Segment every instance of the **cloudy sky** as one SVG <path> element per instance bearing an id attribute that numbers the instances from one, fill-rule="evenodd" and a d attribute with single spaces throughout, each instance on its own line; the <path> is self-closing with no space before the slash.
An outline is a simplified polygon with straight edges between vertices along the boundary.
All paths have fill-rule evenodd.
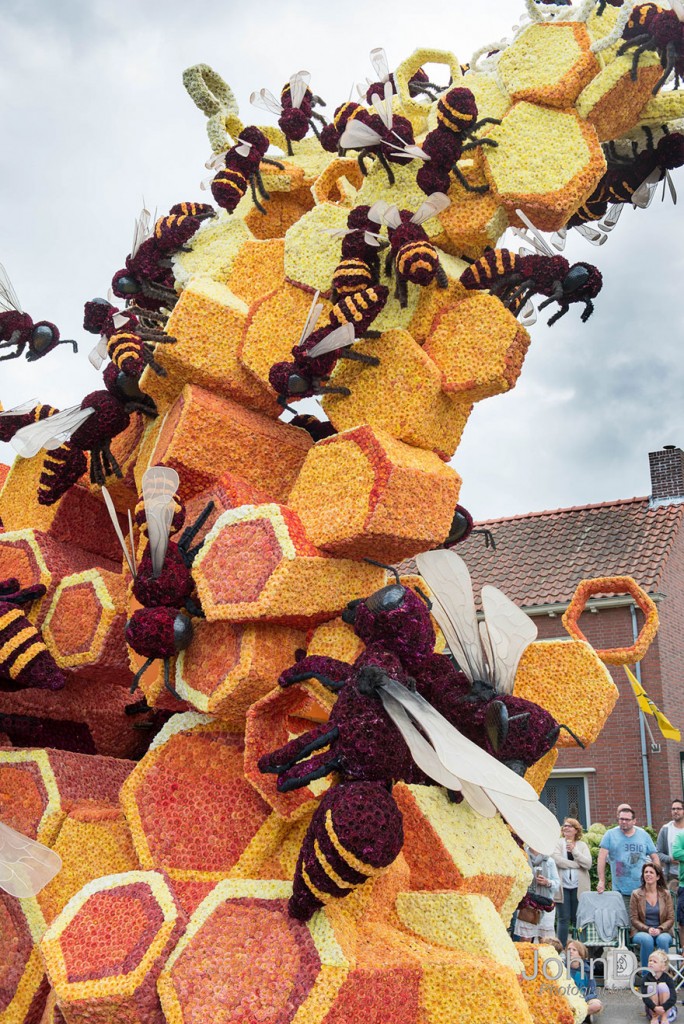
<path id="1" fill-rule="evenodd" d="M 6 409 L 35 396 L 60 407 L 78 403 L 100 380 L 86 359 L 94 339 L 81 330 L 83 300 L 106 293 L 113 272 L 123 265 L 142 200 L 161 211 L 182 199 L 202 199 L 199 187 L 209 150 L 202 116 L 184 91 L 180 74 L 190 64 L 209 63 L 231 84 L 247 120 L 249 92 L 265 85 L 276 93 L 294 70 L 307 67 L 330 112 L 369 71 L 368 51 L 383 45 L 394 66 L 418 44 L 451 49 L 463 63 L 478 46 L 506 35 L 523 7 L 517 0 L 450 0 L 449 5 L 421 5 L 405 0 L 370 0 L 358 5 L 263 0 L 259 3 L 209 0 L 194 5 L 171 0 L 4 0 L 0 12 L 0 255 L 25 309 L 35 318 L 56 321 L 64 337 L 77 338 L 81 350 L 76 357 L 66 348 L 31 366 L 23 360 L 0 363 L 0 397 Z M 583 326 L 575 309 L 549 330 L 543 321 L 532 327 L 532 345 L 515 391 L 477 405 L 454 463 L 464 480 L 462 499 L 479 519 L 649 493 L 647 452 L 669 443 L 684 445 L 682 319 L 684 174 L 675 173 L 683 195 L 680 207 L 659 203 L 646 212 L 627 210 L 607 245 L 598 251 L 580 239 L 570 249 L 571 258 L 597 261 L 606 280 L 593 317 Z M 12 450 L 0 445 L 0 458 L 11 459 Z"/>

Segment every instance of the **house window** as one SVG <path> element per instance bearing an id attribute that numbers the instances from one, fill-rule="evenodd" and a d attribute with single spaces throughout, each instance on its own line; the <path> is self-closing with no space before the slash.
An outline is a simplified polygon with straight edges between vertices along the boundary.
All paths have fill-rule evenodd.
<path id="1" fill-rule="evenodd" d="M 540 796 L 541 801 L 554 815 L 560 822 L 565 818 L 570 817 L 578 819 L 585 829 L 590 823 L 587 787 L 587 776 L 583 774 L 567 774 L 561 772 L 551 774 Z"/>

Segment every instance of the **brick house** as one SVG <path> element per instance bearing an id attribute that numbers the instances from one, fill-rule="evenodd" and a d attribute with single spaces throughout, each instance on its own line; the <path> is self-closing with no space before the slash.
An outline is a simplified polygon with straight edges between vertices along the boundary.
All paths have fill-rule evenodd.
<path id="1" fill-rule="evenodd" d="M 659 633 L 637 670 L 648 695 L 684 733 L 684 454 L 673 445 L 649 454 L 652 496 L 521 515 L 476 524 L 492 531 L 497 549 L 486 548 L 482 535 L 474 534 L 457 549 L 469 566 L 476 592 L 484 582 L 499 587 L 534 619 L 541 639 L 566 637 L 561 618 L 580 579 L 606 575 L 632 575 L 657 603 L 660 621 Z M 664 741 L 652 717 L 641 714 L 622 667 L 610 668 L 621 695 L 597 742 L 587 749 L 563 749 L 541 798 L 560 816 L 577 815 L 585 825 L 593 821 L 614 822 L 617 803 L 628 800 L 634 807 L 638 823 L 659 826 L 670 817 L 670 800 L 684 792 L 684 742 Z M 591 599 L 581 618 L 580 627 L 595 648 L 630 646 L 644 619 L 629 595 Z"/>

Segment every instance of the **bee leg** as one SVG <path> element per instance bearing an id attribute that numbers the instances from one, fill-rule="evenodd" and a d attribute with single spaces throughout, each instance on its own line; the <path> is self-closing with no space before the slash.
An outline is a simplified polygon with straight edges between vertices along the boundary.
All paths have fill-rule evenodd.
<path id="1" fill-rule="evenodd" d="M 170 669 L 169 658 L 164 658 L 164 685 L 166 690 L 174 696 L 177 700 L 181 701 L 182 699 L 170 683 Z"/>
<path id="2" fill-rule="evenodd" d="M 438 287 L 442 289 L 447 289 L 449 284 L 449 280 L 445 271 L 441 264 L 438 261 L 435 274 Z"/>
<path id="3" fill-rule="evenodd" d="M 665 53 L 665 62 L 663 75 L 653 88 L 652 93 L 655 96 L 665 84 L 674 68 L 677 61 L 676 45 L 674 41 L 670 41 L 667 45 Z"/>
<path id="4" fill-rule="evenodd" d="M 315 394 L 339 394 L 346 397 L 351 396 L 351 391 L 347 388 L 343 386 L 332 386 L 323 384 L 319 384 L 316 389 Z"/>
<path id="5" fill-rule="evenodd" d="M 565 730 L 574 740 L 575 742 L 580 748 L 585 749 L 585 745 L 579 738 L 568 726 L 564 724 L 560 724 L 557 728 L 559 734 L 561 730 Z M 552 730 L 548 738 L 550 738 L 554 730 Z"/>
<path id="6" fill-rule="evenodd" d="M 288 137 L 287 140 L 287 153 L 290 157 L 294 155 L 292 147 L 291 141 Z"/>
<path id="7" fill-rule="evenodd" d="M 316 111 L 312 110 L 311 114 L 311 118 L 315 119 L 324 125 L 327 125 L 327 121 L 323 115 Z"/>
<path id="8" fill-rule="evenodd" d="M 498 147 L 498 142 L 487 137 L 482 137 L 465 144 L 462 148 L 462 152 L 474 149 L 478 147 L 486 145 L 492 147 Z"/>
<path id="9" fill-rule="evenodd" d="M 499 125 L 502 123 L 501 119 L 490 117 L 486 117 L 476 122 L 471 128 L 467 134 L 471 136 L 485 125 L 488 124 Z"/>
<path id="10" fill-rule="evenodd" d="M 195 557 L 201 545 L 194 549 L 190 549 L 189 546 L 198 533 L 202 528 L 215 506 L 214 502 L 210 500 L 192 525 L 188 527 L 184 530 L 178 543 L 178 548 L 188 569 L 193 562 L 188 563 L 186 559 Z"/>
<path id="11" fill-rule="evenodd" d="M 191 598 L 185 600 L 185 608 L 192 617 L 204 619 L 207 617 L 199 604 Z"/>
<path id="12" fill-rule="evenodd" d="M 376 357 L 363 354 L 349 349 L 346 349 L 339 352 L 337 357 L 365 363 L 366 365 L 379 366 L 380 360 Z"/>
<path id="13" fill-rule="evenodd" d="M 116 459 L 112 453 L 109 444 L 104 444 L 101 449 L 102 457 L 106 472 L 107 475 L 114 475 L 121 479 L 123 476 L 121 469 Z"/>
<path id="14" fill-rule="evenodd" d="M 320 133 L 315 123 L 312 119 L 309 119 L 309 124 L 314 134 L 320 143 L 321 139 Z M 325 125 L 325 120 L 321 118 L 322 119 Z M 314 115 L 312 112 L 312 118 Z"/>
<path id="15" fill-rule="evenodd" d="M 20 350 L 13 353 L 0 356 L 0 361 L 6 361 L 11 359 L 18 358 L 21 354 Z"/>
<path id="16" fill-rule="evenodd" d="M 474 193 L 483 194 L 489 191 L 489 185 L 487 184 L 480 186 L 474 186 L 469 183 L 458 167 L 455 162 L 451 169 L 457 179 L 466 191 Z"/>
<path id="17" fill-rule="evenodd" d="M 591 300 L 587 299 L 585 302 L 585 308 L 581 316 L 581 321 L 585 323 L 592 314 L 594 310 L 594 306 Z"/>
<path id="18" fill-rule="evenodd" d="M 298 789 L 337 770 L 341 767 L 341 762 L 339 758 L 334 758 L 327 760 L 322 760 L 328 754 L 315 757 L 309 761 L 309 765 L 314 765 L 306 773 L 298 776 L 292 775 L 281 782 L 280 778 L 278 779 L 277 788 L 279 792 L 283 793 Z"/>
<path id="19" fill-rule="evenodd" d="M 138 687 L 141 677 L 145 672 L 153 663 L 155 659 L 153 658 L 148 658 L 138 670 L 134 676 L 129 692 L 133 694 Z"/>
<path id="20" fill-rule="evenodd" d="M 320 96 L 316 95 L 312 95 L 311 101 L 311 105 L 322 106 L 327 106 L 327 103 Z"/>
<path id="21" fill-rule="evenodd" d="M 255 176 L 251 175 L 249 179 L 250 189 L 253 202 L 255 206 L 262 214 L 266 215 L 267 213 L 266 209 L 261 203 L 257 195 L 255 183 Z"/>
<path id="22" fill-rule="evenodd" d="M 267 200 L 270 199 L 270 195 L 265 188 L 260 170 L 257 167 L 253 173 L 259 193 L 263 199 Z"/>
<path id="23" fill-rule="evenodd" d="M 395 296 L 399 301 L 401 308 L 406 308 L 408 300 L 407 293 L 407 281 L 397 272 L 397 283 L 395 292 Z"/>
<path id="24" fill-rule="evenodd" d="M 367 155 L 365 150 L 360 150 L 357 155 L 357 162 L 363 176 L 367 176 L 367 169 L 365 163 L 365 156 Z"/>
<path id="25" fill-rule="evenodd" d="M 284 171 L 284 166 L 281 162 L 271 158 L 265 157 L 261 157 L 261 163 L 263 163 L 274 166 Z"/>
<path id="26" fill-rule="evenodd" d="M 151 405 L 146 405 L 145 403 L 134 401 L 128 401 L 124 407 L 126 412 L 137 412 L 142 414 L 151 418 L 156 418 L 158 414 L 156 407 Z"/>
<path id="27" fill-rule="evenodd" d="M 560 305 L 559 310 L 547 321 L 547 325 L 551 326 L 558 320 L 568 312 L 569 307 L 566 303 L 562 305 Z"/>
<path id="28" fill-rule="evenodd" d="M 259 771 L 264 774 L 281 774 L 289 770 L 316 751 L 328 746 L 339 737 L 339 727 L 328 728 L 328 723 L 323 723 L 314 729 L 294 739 L 279 749 L 261 757 L 258 763 Z"/>
<path id="29" fill-rule="evenodd" d="M 365 339 L 376 339 L 382 337 L 382 331 L 368 329 L 363 333 L 362 337 Z"/>
<path id="30" fill-rule="evenodd" d="M 124 708 L 124 713 L 129 716 L 133 716 L 147 712 L 153 709 L 149 706 L 145 697 L 135 703 L 128 705 Z"/>
<path id="31" fill-rule="evenodd" d="M 393 253 L 390 247 L 385 258 L 385 264 L 384 269 L 387 277 L 392 277 L 393 261 Z"/>
<path id="32" fill-rule="evenodd" d="M 395 178 L 391 167 L 384 153 L 378 149 L 377 154 L 378 158 L 386 173 L 388 178 L 388 182 L 390 186 L 394 186 L 395 182 Z"/>

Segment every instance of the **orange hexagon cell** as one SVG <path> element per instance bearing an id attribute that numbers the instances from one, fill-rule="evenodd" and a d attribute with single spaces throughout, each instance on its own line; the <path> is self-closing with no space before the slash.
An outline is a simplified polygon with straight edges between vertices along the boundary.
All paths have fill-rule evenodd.
<path id="1" fill-rule="evenodd" d="M 402 444 L 383 431 L 360 427 L 320 441 L 310 450 L 289 499 L 289 504 L 299 515 L 309 538 L 320 548 L 340 557 L 370 558 L 387 563 L 394 563 L 442 542 L 448 533 L 460 489 L 460 476 L 434 454 Z"/>
<path id="2" fill-rule="evenodd" d="M 638 63 L 636 80 L 632 80 L 632 70 L 633 50 L 608 63 L 597 77 L 589 83 L 579 96 L 576 104 L 579 115 L 595 128 L 600 142 L 613 140 L 631 131 L 637 124 L 640 113 L 652 98 L 652 90 L 662 74 L 662 66 L 656 53 L 647 51 L 641 55 Z"/>
<path id="3" fill-rule="evenodd" d="M 295 1020 L 307 1024 L 318 1024 L 324 1017 L 347 974 L 349 966 L 325 917 L 315 924 L 298 922 L 288 915 L 287 902 L 292 887 L 288 882 L 231 880 L 219 884 L 194 912 L 187 932 L 170 958 L 159 981 L 159 991 L 167 1024 L 201 1024 L 209 1019 L 214 1024 L 233 1024 L 237 1021 L 270 1021 L 287 1024 Z"/>
<path id="4" fill-rule="evenodd" d="M 246 240 L 237 254 L 230 272 L 227 276 L 226 283 L 232 292 L 241 298 L 250 306 L 280 286 L 284 283 L 284 261 L 285 243 L 284 238 Z"/>
<path id="5" fill-rule="evenodd" d="M 353 194 L 360 189 L 363 183 L 363 176 L 356 159 L 345 157 L 339 157 L 332 160 L 325 169 L 318 177 L 312 187 L 312 193 L 317 204 L 326 202 L 350 207 Z"/>
<path id="6" fill-rule="evenodd" d="M 176 338 L 176 344 L 157 345 L 154 356 L 167 373 L 161 377 L 148 367 L 140 385 L 155 401 L 160 412 L 164 412 L 180 393 L 186 384 L 194 384 L 275 418 L 280 410 L 272 394 L 239 362 L 238 353 L 248 314 L 248 305 L 224 285 L 203 276 L 191 279 L 184 289 L 169 319 L 166 329 L 167 334 Z"/>
<path id="7" fill-rule="evenodd" d="M 523 100 L 552 107 L 567 108 L 573 104 L 582 90 L 600 70 L 599 61 L 591 51 L 591 39 L 585 23 L 569 22 L 564 24 L 532 24 L 504 50 L 497 64 L 497 71 L 503 85 L 514 102 Z"/>
<path id="8" fill-rule="evenodd" d="M 423 350 L 432 358 L 442 373 L 442 387 L 445 392 L 457 394 L 474 402 L 508 391 L 514 387 L 520 374 L 530 341 L 528 332 L 498 298 L 485 294 L 476 294 L 437 315 Z"/>
<path id="9" fill-rule="evenodd" d="M 277 687 L 250 708 L 247 717 L 245 736 L 245 774 L 255 788 L 274 810 L 283 818 L 296 819 L 311 810 L 312 804 L 330 785 L 330 778 L 317 780 L 307 786 L 284 793 L 278 792 L 275 775 L 261 773 L 257 767 L 260 758 L 300 735 L 327 721 L 335 700 L 334 696 L 317 682 L 294 684 L 284 689 Z"/>
<path id="10" fill-rule="evenodd" d="M 632 664 L 642 660 L 657 632 L 659 621 L 657 608 L 654 602 L 631 576 L 614 576 L 612 577 L 600 577 L 581 581 L 576 590 L 571 602 L 563 616 L 562 622 L 570 635 L 577 639 L 587 641 L 579 626 L 579 620 L 588 599 L 597 595 L 630 594 L 646 619 L 634 643 L 628 647 L 596 650 L 596 654 L 604 663 L 616 665 Z"/>
<path id="11" fill-rule="evenodd" d="M 281 672 L 295 661 L 295 652 L 304 646 L 305 632 L 277 625 L 250 623 L 211 622 L 195 620 L 193 643 L 178 656 L 175 687 L 177 692 L 197 710 L 218 716 L 234 725 L 243 724 L 249 706 L 270 691 Z"/>
<path id="12" fill-rule="evenodd" d="M 37 1020 L 36 1015 L 45 999 L 46 987 L 43 968 L 38 951 L 34 946 L 33 937 L 22 909 L 22 901 L 0 892 L 0 1020 L 5 1024 L 33 1024 Z"/>
<path id="13" fill-rule="evenodd" d="M 115 681 L 126 683 L 128 678 L 126 654 L 122 639 L 126 618 L 126 580 L 120 574 L 108 573 L 103 570 L 92 569 L 63 579 L 57 588 L 43 626 L 43 637 L 59 667 L 76 669 L 96 665 Z"/>
<path id="14" fill-rule="evenodd" d="M 243 772 L 244 741 L 240 732 L 231 730 L 226 723 L 188 712 L 176 715 L 156 738 L 155 742 L 122 788 L 121 803 L 129 825 L 137 855 L 143 868 L 163 868 L 171 877 L 186 881 L 216 881 L 226 877 L 269 817 L 270 808 L 245 778 Z"/>
<path id="15" fill-rule="evenodd" d="M 50 981 L 69 1021 L 78 1024 L 94 1021 L 124 1021 L 128 1024 L 163 1024 L 164 1019 L 157 996 L 156 983 L 160 970 L 184 929 L 185 917 L 163 876 L 158 872 L 132 871 L 100 878 L 88 884 L 73 897 L 47 930 L 40 945 Z"/>
<path id="16" fill-rule="evenodd" d="M 351 599 L 366 596 L 384 583 L 384 571 L 372 565 L 324 555 L 306 536 L 302 523 L 296 513 L 282 505 L 271 504 L 259 506 L 247 506 L 224 513 L 217 521 L 193 565 L 193 575 L 207 620 L 225 619 L 229 621 L 265 621 L 299 629 L 306 628 L 335 617 Z"/>
<path id="17" fill-rule="evenodd" d="M 139 477 L 149 465 L 165 465 L 176 469 L 180 477 L 179 493 L 184 501 L 198 493 L 207 490 L 227 471 L 267 494 L 274 500 L 285 499 L 300 469 L 311 443 L 311 437 L 304 431 L 268 417 L 193 385 L 187 385 L 170 409 L 158 433 L 150 436 L 150 448 L 141 452 L 138 469 Z"/>

